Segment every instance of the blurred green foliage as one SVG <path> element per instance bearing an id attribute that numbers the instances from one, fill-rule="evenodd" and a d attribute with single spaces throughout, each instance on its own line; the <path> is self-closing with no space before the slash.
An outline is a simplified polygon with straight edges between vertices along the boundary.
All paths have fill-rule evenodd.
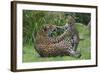
<path id="1" fill-rule="evenodd" d="M 39 31 L 43 25 L 49 24 L 53 24 L 61 26 L 66 24 L 67 20 L 68 19 L 66 19 L 68 15 L 71 15 L 75 17 L 76 23 L 77 21 L 76 28 L 78 29 L 80 38 L 82 39 L 86 39 L 82 41 L 80 41 L 78 48 L 79 51 L 81 48 L 83 56 L 79 59 L 90 59 L 90 35 L 88 30 L 86 26 L 90 20 L 91 15 L 88 13 L 77 13 L 65 12 L 61 12 L 45 11 L 39 11 L 27 10 L 23 10 L 23 62 L 27 62 L 40 61 L 44 61 L 59 60 L 72 60 L 77 59 L 72 57 L 67 56 L 63 57 L 59 57 L 53 58 L 54 57 L 47 58 L 43 59 L 45 58 L 40 58 L 38 54 L 35 50 L 34 47 L 35 49 L 35 40 L 36 42 L 35 38 L 38 30 Z"/>

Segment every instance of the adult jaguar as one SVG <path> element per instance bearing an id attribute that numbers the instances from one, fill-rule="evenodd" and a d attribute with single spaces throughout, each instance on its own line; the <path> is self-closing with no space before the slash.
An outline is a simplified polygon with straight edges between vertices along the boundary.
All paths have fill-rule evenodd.
<path id="1" fill-rule="evenodd" d="M 57 26 L 52 24 L 48 24 L 44 26 L 43 26 L 40 31 L 37 32 L 36 41 L 36 49 L 37 51 L 40 55 L 42 57 L 57 56 L 60 56 L 67 55 L 75 57 L 80 57 L 81 55 L 78 51 L 74 50 L 73 47 L 72 43 L 71 38 L 72 33 L 67 30 L 67 26 L 65 30 L 65 25 L 63 29 L 62 26 Z M 50 36 L 52 32 L 57 31 L 59 30 L 57 29 L 62 29 L 65 31 L 63 33 L 55 38 Z"/>

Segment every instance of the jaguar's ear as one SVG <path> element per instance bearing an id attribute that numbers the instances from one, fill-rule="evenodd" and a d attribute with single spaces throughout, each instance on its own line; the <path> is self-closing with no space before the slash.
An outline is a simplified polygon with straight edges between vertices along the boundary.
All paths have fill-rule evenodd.
<path id="1" fill-rule="evenodd" d="M 43 26 L 43 30 L 46 31 L 47 31 L 47 27 L 45 26 Z"/>
<path id="2" fill-rule="evenodd" d="M 68 24 L 75 24 L 76 20 L 75 22 L 75 17 L 71 15 L 69 15 L 67 16 Z"/>

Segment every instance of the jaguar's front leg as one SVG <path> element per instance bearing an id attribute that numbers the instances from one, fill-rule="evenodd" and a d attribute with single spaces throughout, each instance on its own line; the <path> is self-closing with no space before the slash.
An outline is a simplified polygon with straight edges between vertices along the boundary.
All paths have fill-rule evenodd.
<path id="1" fill-rule="evenodd" d="M 72 43 L 73 49 L 75 51 L 77 51 L 78 43 Z"/>

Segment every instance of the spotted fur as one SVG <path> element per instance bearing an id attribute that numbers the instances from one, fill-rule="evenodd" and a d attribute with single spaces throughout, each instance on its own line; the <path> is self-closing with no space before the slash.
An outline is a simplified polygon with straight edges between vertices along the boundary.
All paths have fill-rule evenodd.
<path id="1" fill-rule="evenodd" d="M 59 36 L 58 36 L 55 38 L 48 36 L 55 30 L 57 30 L 58 26 L 50 24 L 43 26 L 43 28 L 41 28 L 41 30 L 37 33 L 36 40 L 36 49 L 37 51 L 40 55 L 42 57 L 57 56 L 69 55 L 74 56 L 76 55 L 76 52 L 73 50 L 71 49 L 73 48 L 72 45 L 70 38 L 71 34 L 70 32 L 66 30 Z"/>

